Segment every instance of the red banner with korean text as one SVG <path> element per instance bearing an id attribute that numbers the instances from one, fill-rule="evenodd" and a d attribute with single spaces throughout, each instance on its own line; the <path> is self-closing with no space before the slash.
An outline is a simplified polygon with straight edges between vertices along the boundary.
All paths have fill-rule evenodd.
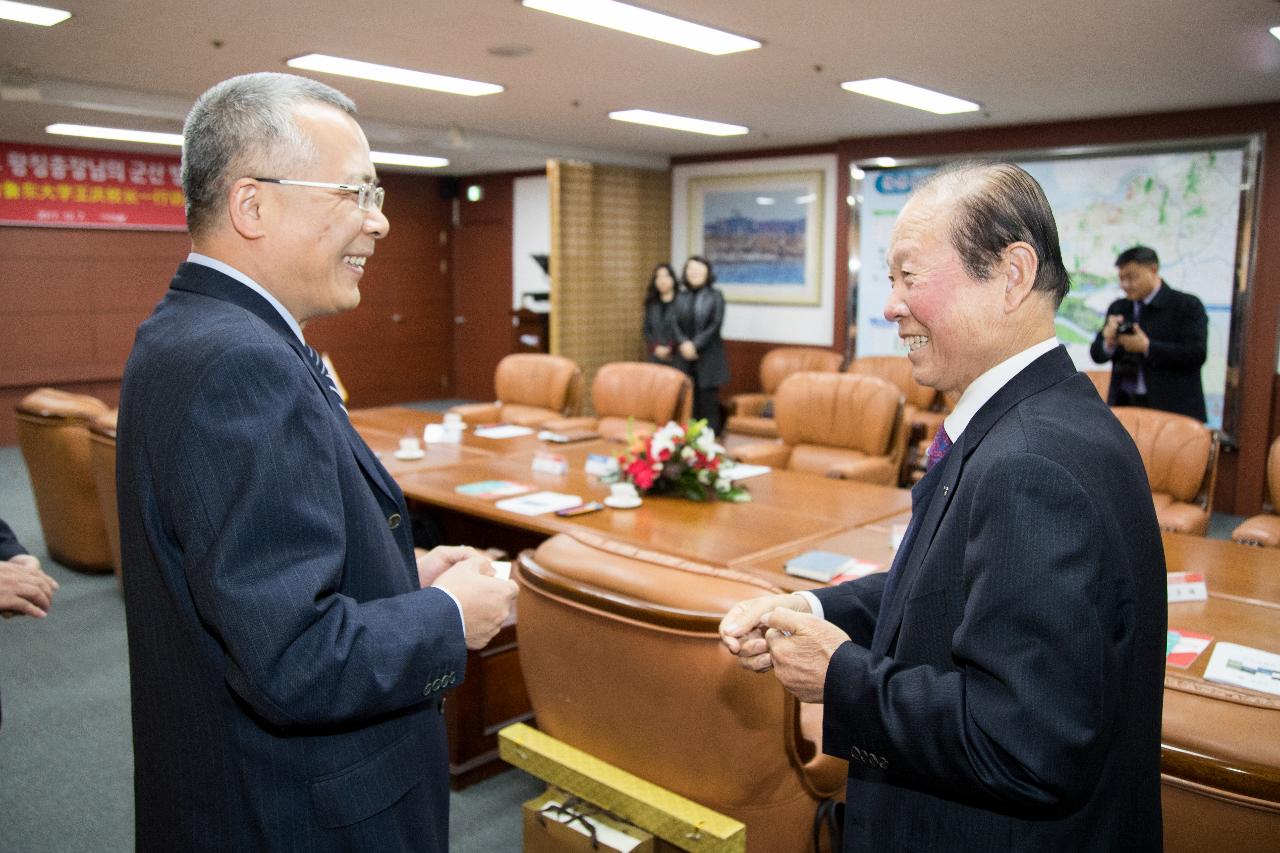
<path id="1" fill-rule="evenodd" d="M 161 156 L 0 142 L 0 225 L 185 231 L 186 225 L 179 156 Z"/>

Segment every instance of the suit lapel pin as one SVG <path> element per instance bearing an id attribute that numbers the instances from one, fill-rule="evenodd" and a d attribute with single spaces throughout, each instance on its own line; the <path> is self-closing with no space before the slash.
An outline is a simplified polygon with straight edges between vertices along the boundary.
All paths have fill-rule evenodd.
<path id="1" fill-rule="evenodd" d="M 942 489 L 945 496 L 949 495 L 950 487 L 949 485 L 943 485 Z"/>

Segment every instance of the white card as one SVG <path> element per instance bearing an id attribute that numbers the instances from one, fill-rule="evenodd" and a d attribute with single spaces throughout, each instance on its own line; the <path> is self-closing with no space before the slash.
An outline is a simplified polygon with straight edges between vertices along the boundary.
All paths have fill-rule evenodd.
<path id="1" fill-rule="evenodd" d="M 1196 572 L 1177 572 L 1167 574 L 1167 599 L 1169 603 L 1196 601 L 1205 601 L 1207 597 L 1207 589 L 1203 574 Z"/>

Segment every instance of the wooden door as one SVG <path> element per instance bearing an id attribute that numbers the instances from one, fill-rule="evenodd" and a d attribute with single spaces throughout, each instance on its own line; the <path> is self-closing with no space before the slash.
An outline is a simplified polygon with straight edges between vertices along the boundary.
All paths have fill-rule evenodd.
<path id="1" fill-rule="evenodd" d="M 511 351 L 512 303 L 512 266 L 513 178 L 507 175 L 462 180 L 459 191 L 457 224 L 453 233 L 452 269 L 453 291 L 453 381 L 450 396 L 477 401 L 491 400 L 494 396 L 493 375 L 498 362 Z M 483 197 L 478 201 L 467 200 L 467 187 L 474 184 L 482 187 Z"/>

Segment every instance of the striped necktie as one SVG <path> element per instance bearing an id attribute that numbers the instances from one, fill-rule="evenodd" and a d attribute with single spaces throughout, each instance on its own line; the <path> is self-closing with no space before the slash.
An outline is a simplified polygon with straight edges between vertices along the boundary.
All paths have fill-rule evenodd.
<path id="1" fill-rule="evenodd" d="M 323 376 L 326 385 L 333 397 L 333 399 L 345 414 L 347 410 L 337 389 L 336 385 L 324 364 L 318 352 L 309 345 L 304 344 L 304 348 L 308 359 L 313 367 Z"/>

